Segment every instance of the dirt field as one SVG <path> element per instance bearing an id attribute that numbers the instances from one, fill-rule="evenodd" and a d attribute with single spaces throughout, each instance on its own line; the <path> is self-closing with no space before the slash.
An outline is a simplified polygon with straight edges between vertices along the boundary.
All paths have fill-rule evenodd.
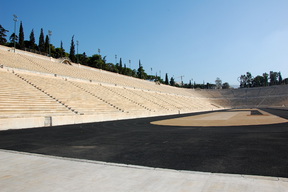
<path id="1" fill-rule="evenodd" d="M 205 127 L 228 126 L 237 126 L 264 125 L 282 123 L 287 123 L 288 121 L 287 119 L 271 114 L 262 110 L 252 109 L 242 109 L 240 110 L 231 110 L 223 112 L 217 112 L 205 114 L 195 115 L 185 117 L 169 119 L 157 121 L 151 123 L 157 125 L 174 126 L 201 126 Z"/>

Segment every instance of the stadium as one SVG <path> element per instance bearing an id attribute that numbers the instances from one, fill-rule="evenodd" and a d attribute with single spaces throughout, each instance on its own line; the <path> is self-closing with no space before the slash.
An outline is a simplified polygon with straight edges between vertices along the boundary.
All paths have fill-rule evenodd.
<path id="1" fill-rule="evenodd" d="M 57 59 L 19 50 L 15 51 L 9 47 L 0 46 L 0 71 L 1 75 L 0 110 L 0 144 L 3 168 L 7 162 L 19 161 L 28 158 L 25 165 L 21 167 L 5 169 L 8 173 L 1 178 L 7 180 L 4 186 L 15 182 L 12 171 L 22 170 L 24 166 L 32 167 L 37 163 L 44 163 L 42 169 L 47 166 L 43 161 L 63 164 L 60 169 L 71 166 L 82 167 L 87 172 L 95 169 L 106 177 L 101 184 L 102 190 L 113 191 L 109 186 L 118 186 L 125 180 L 134 180 L 118 191 L 125 191 L 133 189 L 133 185 L 154 180 L 157 174 L 166 178 L 166 182 L 146 185 L 143 191 L 155 191 L 160 185 L 160 192 L 171 187 L 176 187 L 173 182 L 179 181 L 183 190 L 194 184 L 194 189 L 226 191 L 234 190 L 236 182 L 239 189 L 247 191 L 270 189 L 281 191 L 287 190 L 288 164 L 287 160 L 288 114 L 288 85 L 281 85 L 257 88 L 225 89 L 188 89 L 169 86 L 122 75 L 69 62 L 64 59 Z M 114 176 L 109 176 L 102 173 L 103 167 L 109 167 Z M 85 186 L 91 186 L 87 180 L 81 179 Z M 65 175 L 60 179 L 65 183 Z M 64 165 L 64 160 L 70 163 Z M 52 178 L 51 183 L 56 182 Z M 86 187 L 84 191 L 91 189 Z M 140 180 L 137 174 L 141 175 Z"/>

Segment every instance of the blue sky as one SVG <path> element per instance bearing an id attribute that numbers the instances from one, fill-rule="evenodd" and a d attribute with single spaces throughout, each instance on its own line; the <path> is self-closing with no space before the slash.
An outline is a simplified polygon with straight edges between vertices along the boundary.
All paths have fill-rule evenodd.
<path id="1" fill-rule="evenodd" d="M 0 24 L 9 31 L 9 37 L 13 32 L 14 26 L 12 14 L 16 14 L 23 23 L 25 39 L 29 39 L 30 31 L 34 29 L 37 44 L 41 27 L 46 35 L 50 29 L 53 33 L 51 41 L 58 48 L 62 39 L 65 50 L 69 52 L 71 38 L 75 34 L 75 41 L 79 40 L 79 53 L 85 52 L 90 56 L 97 53 L 99 47 L 103 56 L 107 56 L 108 62 L 115 63 L 115 54 L 128 66 L 131 59 L 131 68 L 137 68 L 139 59 L 147 73 L 159 74 L 164 78 L 167 72 L 169 77 L 173 76 L 180 82 L 180 76 L 184 76 L 183 81 L 187 82 L 192 79 L 197 83 L 209 82 L 214 83 L 217 77 L 232 85 L 238 85 L 237 77 L 249 71 L 255 76 L 270 71 L 281 71 L 283 78 L 288 78 L 288 0 L 136 0 L 84 0 L 80 1 L 66 0 L 51 1 L 31 0 L 16 0 L 12 1 L 2 1 L 0 9 Z"/>

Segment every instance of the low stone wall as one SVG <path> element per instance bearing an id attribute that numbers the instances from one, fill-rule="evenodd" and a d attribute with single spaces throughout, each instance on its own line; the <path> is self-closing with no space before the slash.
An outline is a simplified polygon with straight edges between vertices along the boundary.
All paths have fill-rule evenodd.
<path id="1" fill-rule="evenodd" d="M 105 114 L 93 115 L 84 115 L 62 116 L 56 116 L 36 117 L 32 117 L 10 118 L 0 118 L 0 130 L 19 129 L 33 128 L 54 126 L 74 124 L 91 123 L 96 122 L 111 121 L 128 119 L 145 118 L 145 117 L 162 116 L 180 114 L 190 113 L 197 112 L 201 111 L 172 111 L 168 112 L 146 113 L 148 112 L 142 113 L 141 112 L 132 114 L 126 113 Z"/>
<path id="2" fill-rule="evenodd" d="M 4 118 L 0 119 L 0 132 L 1 130 L 16 129 L 31 128 L 40 127 L 44 127 L 45 125 L 45 117 L 27 117 L 25 118 Z"/>

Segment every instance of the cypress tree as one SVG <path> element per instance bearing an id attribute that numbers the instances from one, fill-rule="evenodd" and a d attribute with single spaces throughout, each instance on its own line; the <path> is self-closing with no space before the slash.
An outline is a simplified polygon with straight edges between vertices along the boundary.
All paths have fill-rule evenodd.
<path id="1" fill-rule="evenodd" d="M 74 36 L 73 34 L 71 42 L 70 51 L 69 57 L 72 62 L 75 62 L 76 60 L 75 51 Z"/>
<path id="2" fill-rule="evenodd" d="M 20 22 L 19 35 L 19 47 L 20 49 L 24 49 L 25 48 L 24 37 L 24 32 L 23 28 L 22 21 Z"/>
<path id="3" fill-rule="evenodd" d="M 142 64 L 141 66 L 141 62 L 139 59 L 139 67 L 137 71 L 137 77 L 141 79 L 144 79 L 144 70 Z"/>
<path id="4" fill-rule="evenodd" d="M 119 65 L 119 73 L 122 74 L 123 74 L 123 69 L 122 62 L 122 58 L 120 58 Z"/>
<path id="5" fill-rule="evenodd" d="M 192 88 L 192 83 L 190 79 L 188 87 L 191 88 Z"/>
<path id="6" fill-rule="evenodd" d="M 33 28 L 30 34 L 30 49 L 34 49 L 35 47 L 35 40 L 34 31 Z"/>
<path id="7" fill-rule="evenodd" d="M 38 46 L 40 51 L 43 52 L 45 51 L 45 47 L 44 36 L 43 28 L 41 28 L 41 30 L 39 38 L 39 42 Z"/>
<path id="8" fill-rule="evenodd" d="M 166 72 L 165 80 L 165 84 L 168 85 L 169 84 L 168 75 Z"/>
<path id="9" fill-rule="evenodd" d="M 63 43 L 62 40 L 60 46 L 61 52 L 60 53 L 60 57 L 64 57 L 65 53 L 65 51 L 63 47 Z"/>
<path id="10" fill-rule="evenodd" d="M 278 79 L 278 84 L 281 85 L 283 80 L 282 77 L 281 72 L 279 72 L 278 75 L 279 81 Z"/>
<path id="11" fill-rule="evenodd" d="M 47 54 L 49 50 L 49 44 L 50 42 L 48 34 L 47 36 L 46 34 L 44 46 L 45 48 L 44 49 Z"/>
<path id="12" fill-rule="evenodd" d="M 127 75 L 127 69 L 126 64 L 124 64 L 123 73 L 121 74 Z"/>
<path id="13" fill-rule="evenodd" d="M 121 70 L 123 66 L 122 65 L 122 58 L 120 58 L 120 63 L 119 61 L 120 68 Z"/>

